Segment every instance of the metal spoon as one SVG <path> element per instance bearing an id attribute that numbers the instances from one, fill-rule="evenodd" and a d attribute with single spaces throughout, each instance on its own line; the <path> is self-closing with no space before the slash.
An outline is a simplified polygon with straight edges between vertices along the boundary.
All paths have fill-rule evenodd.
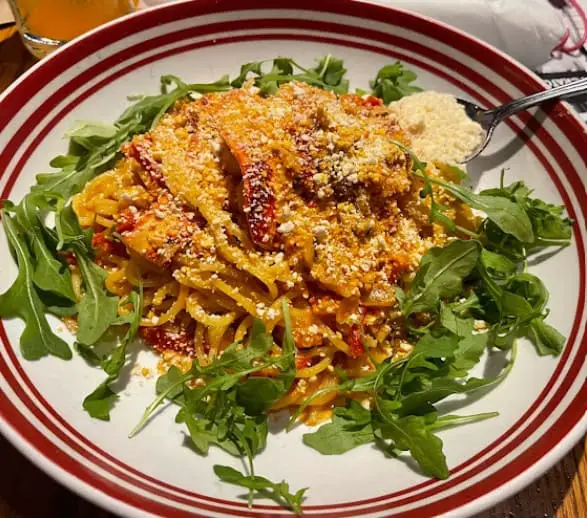
<path id="1" fill-rule="evenodd" d="M 503 105 L 487 110 L 462 99 L 457 99 L 457 102 L 464 106 L 467 116 L 472 120 L 480 124 L 485 133 L 485 137 L 482 143 L 469 155 L 463 159 L 461 163 L 467 163 L 477 156 L 485 149 L 489 142 L 497 125 L 507 118 L 519 112 L 551 100 L 561 99 L 587 93 L 587 78 L 520 98 Z"/>

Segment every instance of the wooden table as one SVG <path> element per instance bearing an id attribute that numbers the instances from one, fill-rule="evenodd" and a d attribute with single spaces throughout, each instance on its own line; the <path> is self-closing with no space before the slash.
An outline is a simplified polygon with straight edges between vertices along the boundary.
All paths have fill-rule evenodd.
<path id="1" fill-rule="evenodd" d="M 0 436 L 0 461 L 3 467 L 0 471 L 0 518 L 63 518 L 67 517 L 108 518 L 114 516 L 94 506 L 61 486 L 33 465 Z M 587 518 L 587 441 L 582 441 L 557 465 L 528 488 L 492 509 L 481 514 L 477 518 Z M 34 62 L 16 35 L 0 44 L 0 92 L 4 89 Z"/>

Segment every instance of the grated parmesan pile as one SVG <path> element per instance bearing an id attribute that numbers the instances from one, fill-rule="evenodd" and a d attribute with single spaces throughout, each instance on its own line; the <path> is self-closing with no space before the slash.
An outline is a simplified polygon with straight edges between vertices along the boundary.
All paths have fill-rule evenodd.
<path id="1" fill-rule="evenodd" d="M 390 108 L 397 116 L 401 126 L 406 132 L 412 141 L 412 149 L 420 159 L 427 161 L 436 160 L 448 163 L 459 163 L 473 150 L 481 143 L 483 136 L 481 126 L 468 118 L 462 106 L 458 104 L 453 96 L 432 91 L 427 91 L 405 97 L 400 100 L 390 104 Z"/>

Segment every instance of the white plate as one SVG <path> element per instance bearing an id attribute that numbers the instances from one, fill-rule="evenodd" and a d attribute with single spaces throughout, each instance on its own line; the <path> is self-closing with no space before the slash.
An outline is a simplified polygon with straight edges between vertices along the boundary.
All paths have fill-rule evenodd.
<path id="1" fill-rule="evenodd" d="M 175 3 L 108 24 L 44 60 L 9 89 L 0 100 L 0 197 L 19 200 L 33 184 L 35 173 L 48 170 L 48 159 L 65 150 L 63 135 L 77 120 L 113 121 L 126 105 L 126 95 L 157 91 L 161 74 L 174 73 L 189 82 L 209 82 L 226 73 L 236 74 L 242 62 L 288 55 L 305 64 L 328 52 L 344 59 L 353 86 L 364 87 L 382 65 L 399 58 L 418 73 L 418 83 L 428 89 L 450 92 L 489 106 L 544 88 L 542 83 L 531 73 L 503 54 L 448 26 L 401 11 L 358 2 L 200 0 L 192 3 Z M 585 234 L 587 141 L 583 125 L 567 107 L 559 104 L 546 113 L 524 114 L 499 129 L 487 152 L 470 167 L 475 179 L 483 186 L 496 185 L 501 167 L 508 169 L 508 179 L 525 179 L 542 199 L 565 204 L 571 217 L 576 220 L 573 245 L 530 269 L 544 279 L 551 294 L 551 322 L 569 338 L 560 358 L 539 358 L 529 344 L 522 344 L 516 365 L 508 379 L 485 397 L 469 402 L 467 413 L 500 410 L 499 418 L 441 432 L 452 476 L 446 481 L 428 480 L 401 461 L 386 459 L 367 445 L 340 456 L 324 457 L 301 444 L 301 428 L 289 434 L 282 432 L 270 436 L 267 449 L 257 460 L 257 471 L 273 479 L 285 478 L 295 488 L 310 486 L 305 508 L 307 516 L 428 516 L 446 513 L 452 517 L 473 514 L 515 492 L 549 468 L 585 433 L 586 355 L 584 306 L 585 292 Z M 8 320 L 0 325 L 0 426 L 4 434 L 34 462 L 64 484 L 114 512 L 131 516 L 280 516 L 288 513 L 266 501 L 249 511 L 239 489 L 218 482 L 211 471 L 213 463 L 240 465 L 236 460 L 216 449 L 205 459 L 182 447 L 183 433 L 167 410 L 132 441 L 126 436 L 153 395 L 153 380 L 130 379 L 110 423 L 93 421 L 81 408 L 82 398 L 102 380 L 103 373 L 88 368 L 78 356 L 68 363 L 49 357 L 37 362 L 23 362 L 17 344 L 23 327 L 19 320 Z M 2 236 L 0 291 L 4 291 L 17 273 Z"/>

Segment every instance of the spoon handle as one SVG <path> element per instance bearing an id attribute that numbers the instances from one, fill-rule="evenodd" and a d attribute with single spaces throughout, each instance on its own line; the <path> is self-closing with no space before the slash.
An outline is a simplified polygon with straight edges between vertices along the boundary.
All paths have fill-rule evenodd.
<path id="1" fill-rule="evenodd" d="M 560 99 L 574 96 L 582 94 L 587 94 L 587 78 L 580 80 L 527 96 L 521 98 L 487 111 L 486 114 L 494 117 L 500 120 L 511 116 L 517 113 L 550 100 Z"/>

